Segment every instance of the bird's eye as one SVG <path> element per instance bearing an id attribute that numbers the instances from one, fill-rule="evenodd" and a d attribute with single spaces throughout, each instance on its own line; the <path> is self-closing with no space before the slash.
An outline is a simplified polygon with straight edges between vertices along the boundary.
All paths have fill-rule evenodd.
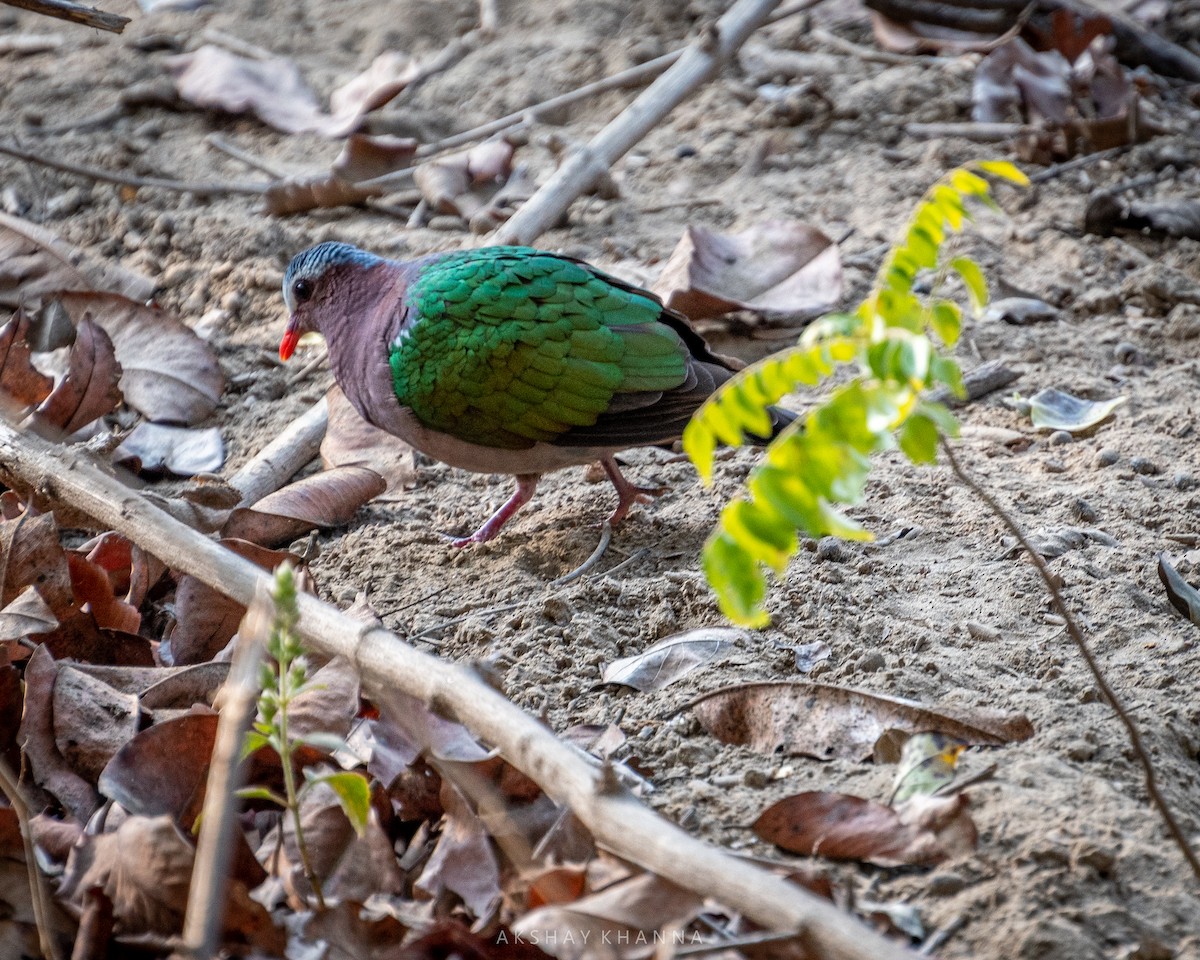
<path id="1" fill-rule="evenodd" d="M 308 301 L 312 296 L 314 291 L 311 282 L 305 279 L 297 279 L 293 285 L 293 294 L 298 301 Z"/>

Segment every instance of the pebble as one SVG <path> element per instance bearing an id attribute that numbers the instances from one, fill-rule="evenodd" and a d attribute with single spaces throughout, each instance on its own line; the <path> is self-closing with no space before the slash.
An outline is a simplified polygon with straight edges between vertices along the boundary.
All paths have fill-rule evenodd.
<path id="1" fill-rule="evenodd" d="M 223 296 L 220 302 L 221 308 L 233 314 L 239 313 L 245 305 L 246 299 L 244 295 L 239 291 L 230 291 Z"/>
<path id="2" fill-rule="evenodd" d="M 952 872 L 938 872 L 929 877 L 926 886 L 927 892 L 933 896 L 952 896 L 966 887 L 966 880 L 962 875 Z"/>
<path id="3" fill-rule="evenodd" d="M 1088 840 L 1081 839 L 1074 844 L 1071 853 L 1071 859 L 1074 864 L 1082 864 L 1089 866 L 1101 875 L 1107 875 L 1116 863 L 1116 855 L 1112 850 Z"/>
<path id="4" fill-rule="evenodd" d="M 765 771 L 751 768 L 744 771 L 742 781 L 745 786 L 757 789 L 765 787 L 769 783 L 770 777 Z"/>
<path id="5" fill-rule="evenodd" d="M 1111 466 L 1117 463 L 1120 458 L 1118 451 L 1111 448 L 1105 448 L 1098 452 L 1095 461 L 1096 467 L 1101 468 Z"/>
<path id="6" fill-rule="evenodd" d="M 1133 457 L 1130 462 L 1130 467 L 1136 474 L 1145 475 L 1155 475 L 1161 472 L 1157 464 L 1147 458 L 1141 457 Z"/>
<path id="7" fill-rule="evenodd" d="M 830 562 L 843 562 L 846 558 L 846 552 L 842 541 L 838 538 L 830 536 L 819 539 L 816 551 L 819 559 Z"/>
<path id="8" fill-rule="evenodd" d="M 675 148 L 674 155 L 677 159 L 683 159 L 696 156 L 698 152 L 695 147 L 688 144 L 681 144 Z"/>
<path id="9" fill-rule="evenodd" d="M 1072 515 L 1081 522 L 1090 523 L 1096 522 L 1099 518 L 1099 511 L 1088 501 L 1082 498 L 1075 498 L 1072 502 L 1070 508 Z"/>
<path id="10" fill-rule="evenodd" d="M 82 188 L 73 187 L 51 199 L 46 206 L 47 214 L 52 217 L 68 216 L 76 212 L 85 202 L 89 195 Z"/>
<path id="11" fill-rule="evenodd" d="M 972 620 L 968 620 L 963 623 L 970 636 L 976 640 L 985 641 L 995 641 L 1000 639 L 1001 633 L 997 628 Z"/>
<path id="12" fill-rule="evenodd" d="M 879 651 L 872 651 L 861 658 L 855 665 L 858 672 L 867 673 L 877 672 L 885 668 L 886 664 L 884 657 Z"/>
<path id="13" fill-rule="evenodd" d="M 1084 740 L 1076 740 L 1067 744 L 1065 750 L 1066 756 L 1071 760 L 1077 762 L 1084 762 L 1089 761 L 1095 756 L 1097 749 L 1095 745 Z"/>
<path id="14" fill-rule="evenodd" d="M 1178 472 L 1174 474 L 1172 481 L 1174 488 L 1182 492 L 1192 489 L 1195 485 L 1195 480 L 1191 475 L 1185 472 Z"/>
<path id="15" fill-rule="evenodd" d="M 1050 434 L 1048 440 L 1051 446 L 1055 446 L 1068 444 L 1073 441 L 1073 436 L 1068 430 L 1057 430 Z"/>
<path id="16" fill-rule="evenodd" d="M 1044 472 L 1058 474 L 1064 473 L 1068 470 L 1066 466 L 1061 460 L 1055 459 L 1049 459 L 1043 465 Z"/>

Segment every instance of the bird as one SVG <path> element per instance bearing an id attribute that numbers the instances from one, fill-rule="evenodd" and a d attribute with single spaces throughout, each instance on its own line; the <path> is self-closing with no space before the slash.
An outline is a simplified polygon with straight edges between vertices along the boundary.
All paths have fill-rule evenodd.
<path id="1" fill-rule="evenodd" d="M 657 296 L 572 257 L 520 246 L 492 246 L 434 254 L 407 261 L 387 259 L 347 243 L 327 241 L 304 250 L 290 261 L 282 286 L 289 319 L 278 351 L 285 362 L 305 332 L 324 335 L 335 380 L 362 418 L 436 460 L 468 471 L 514 475 L 517 489 L 475 532 L 451 540 L 458 547 L 491 541 L 532 496 L 543 473 L 598 461 L 617 490 L 618 504 L 606 522 L 616 528 L 636 502 L 646 503 L 663 489 L 637 486 L 624 477 L 613 455 L 630 447 L 668 445 L 679 439 L 691 416 L 741 364 L 713 353 L 681 314 L 665 306 Z M 794 419 L 794 413 L 771 407 L 772 437 Z"/>

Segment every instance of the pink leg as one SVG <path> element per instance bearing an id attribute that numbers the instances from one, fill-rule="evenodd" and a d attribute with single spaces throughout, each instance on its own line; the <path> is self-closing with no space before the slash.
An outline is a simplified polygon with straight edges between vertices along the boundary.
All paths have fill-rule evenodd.
<path id="1" fill-rule="evenodd" d="M 459 548 L 475 543 L 484 543 L 494 538 L 501 530 L 507 521 L 533 496 L 540 478 L 539 474 L 525 474 L 516 476 L 517 488 L 507 501 L 476 531 L 471 536 L 452 539 L 452 546 Z"/>
<path id="2" fill-rule="evenodd" d="M 618 526 L 625 517 L 633 503 L 649 503 L 652 497 L 659 496 L 665 491 L 666 487 L 639 487 L 629 482 L 622 474 L 615 460 L 610 456 L 602 459 L 601 463 L 606 473 L 618 492 L 619 500 L 617 507 L 609 517 L 607 522 L 613 527 Z"/>

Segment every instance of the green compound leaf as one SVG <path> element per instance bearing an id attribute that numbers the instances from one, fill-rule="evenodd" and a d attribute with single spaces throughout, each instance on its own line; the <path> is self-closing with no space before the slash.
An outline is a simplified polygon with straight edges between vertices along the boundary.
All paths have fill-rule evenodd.
<path id="1" fill-rule="evenodd" d="M 988 302 L 988 294 L 986 281 L 979 266 L 972 260 L 966 257 L 956 257 L 950 261 L 951 268 L 958 273 L 967 289 L 975 313 L 979 314 Z"/>
<path id="2" fill-rule="evenodd" d="M 716 446 L 745 444 L 749 436 L 769 433 L 770 419 L 764 409 L 800 386 L 816 386 L 841 366 L 850 366 L 856 374 L 777 436 L 747 480 L 745 493 L 727 504 L 703 551 L 702 566 L 726 616 L 737 623 L 758 628 L 770 622 L 764 607 L 770 572 L 782 577 L 802 535 L 867 540 L 872 535 L 843 511 L 863 499 L 873 453 L 898 447 L 913 463 L 934 463 L 941 437 L 957 435 L 958 423 L 945 406 L 922 397 L 923 390 L 942 384 L 955 396 L 965 396 L 959 363 L 935 348 L 930 332 L 949 347 L 958 342 L 963 324 L 960 305 L 943 297 L 929 300 L 915 291 L 918 274 L 932 270 L 935 291 L 949 269 L 961 276 L 973 309 L 978 312 L 987 302 L 987 286 L 978 264 L 966 257 L 942 260 L 945 239 L 972 218 L 967 201 L 994 206 L 985 173 L 1020 185 L 1029 181 L 1012 163 L 990 160 L 951 171 L 925 194 L 890 254 L 885 258 L 871 291 L 853 313 L 832 314 L 809 325 L 796 346 L 752 365 L 732 378 L 700 408 L 684 432 L 683 445 L 705 482 L 711 484 Z"/>
<path id="3" fill-rule="evenodd" d="M 306 771 L 307 786 L 311 787 L 322 783 L 326 784 L 333 790 L 338 802 L 358 836 L 363 836 L 368 822 L 370 807 L 370 787 L 366 777 L 354 772 L 338 772 L 318 775 L 314 775 Z"/>

